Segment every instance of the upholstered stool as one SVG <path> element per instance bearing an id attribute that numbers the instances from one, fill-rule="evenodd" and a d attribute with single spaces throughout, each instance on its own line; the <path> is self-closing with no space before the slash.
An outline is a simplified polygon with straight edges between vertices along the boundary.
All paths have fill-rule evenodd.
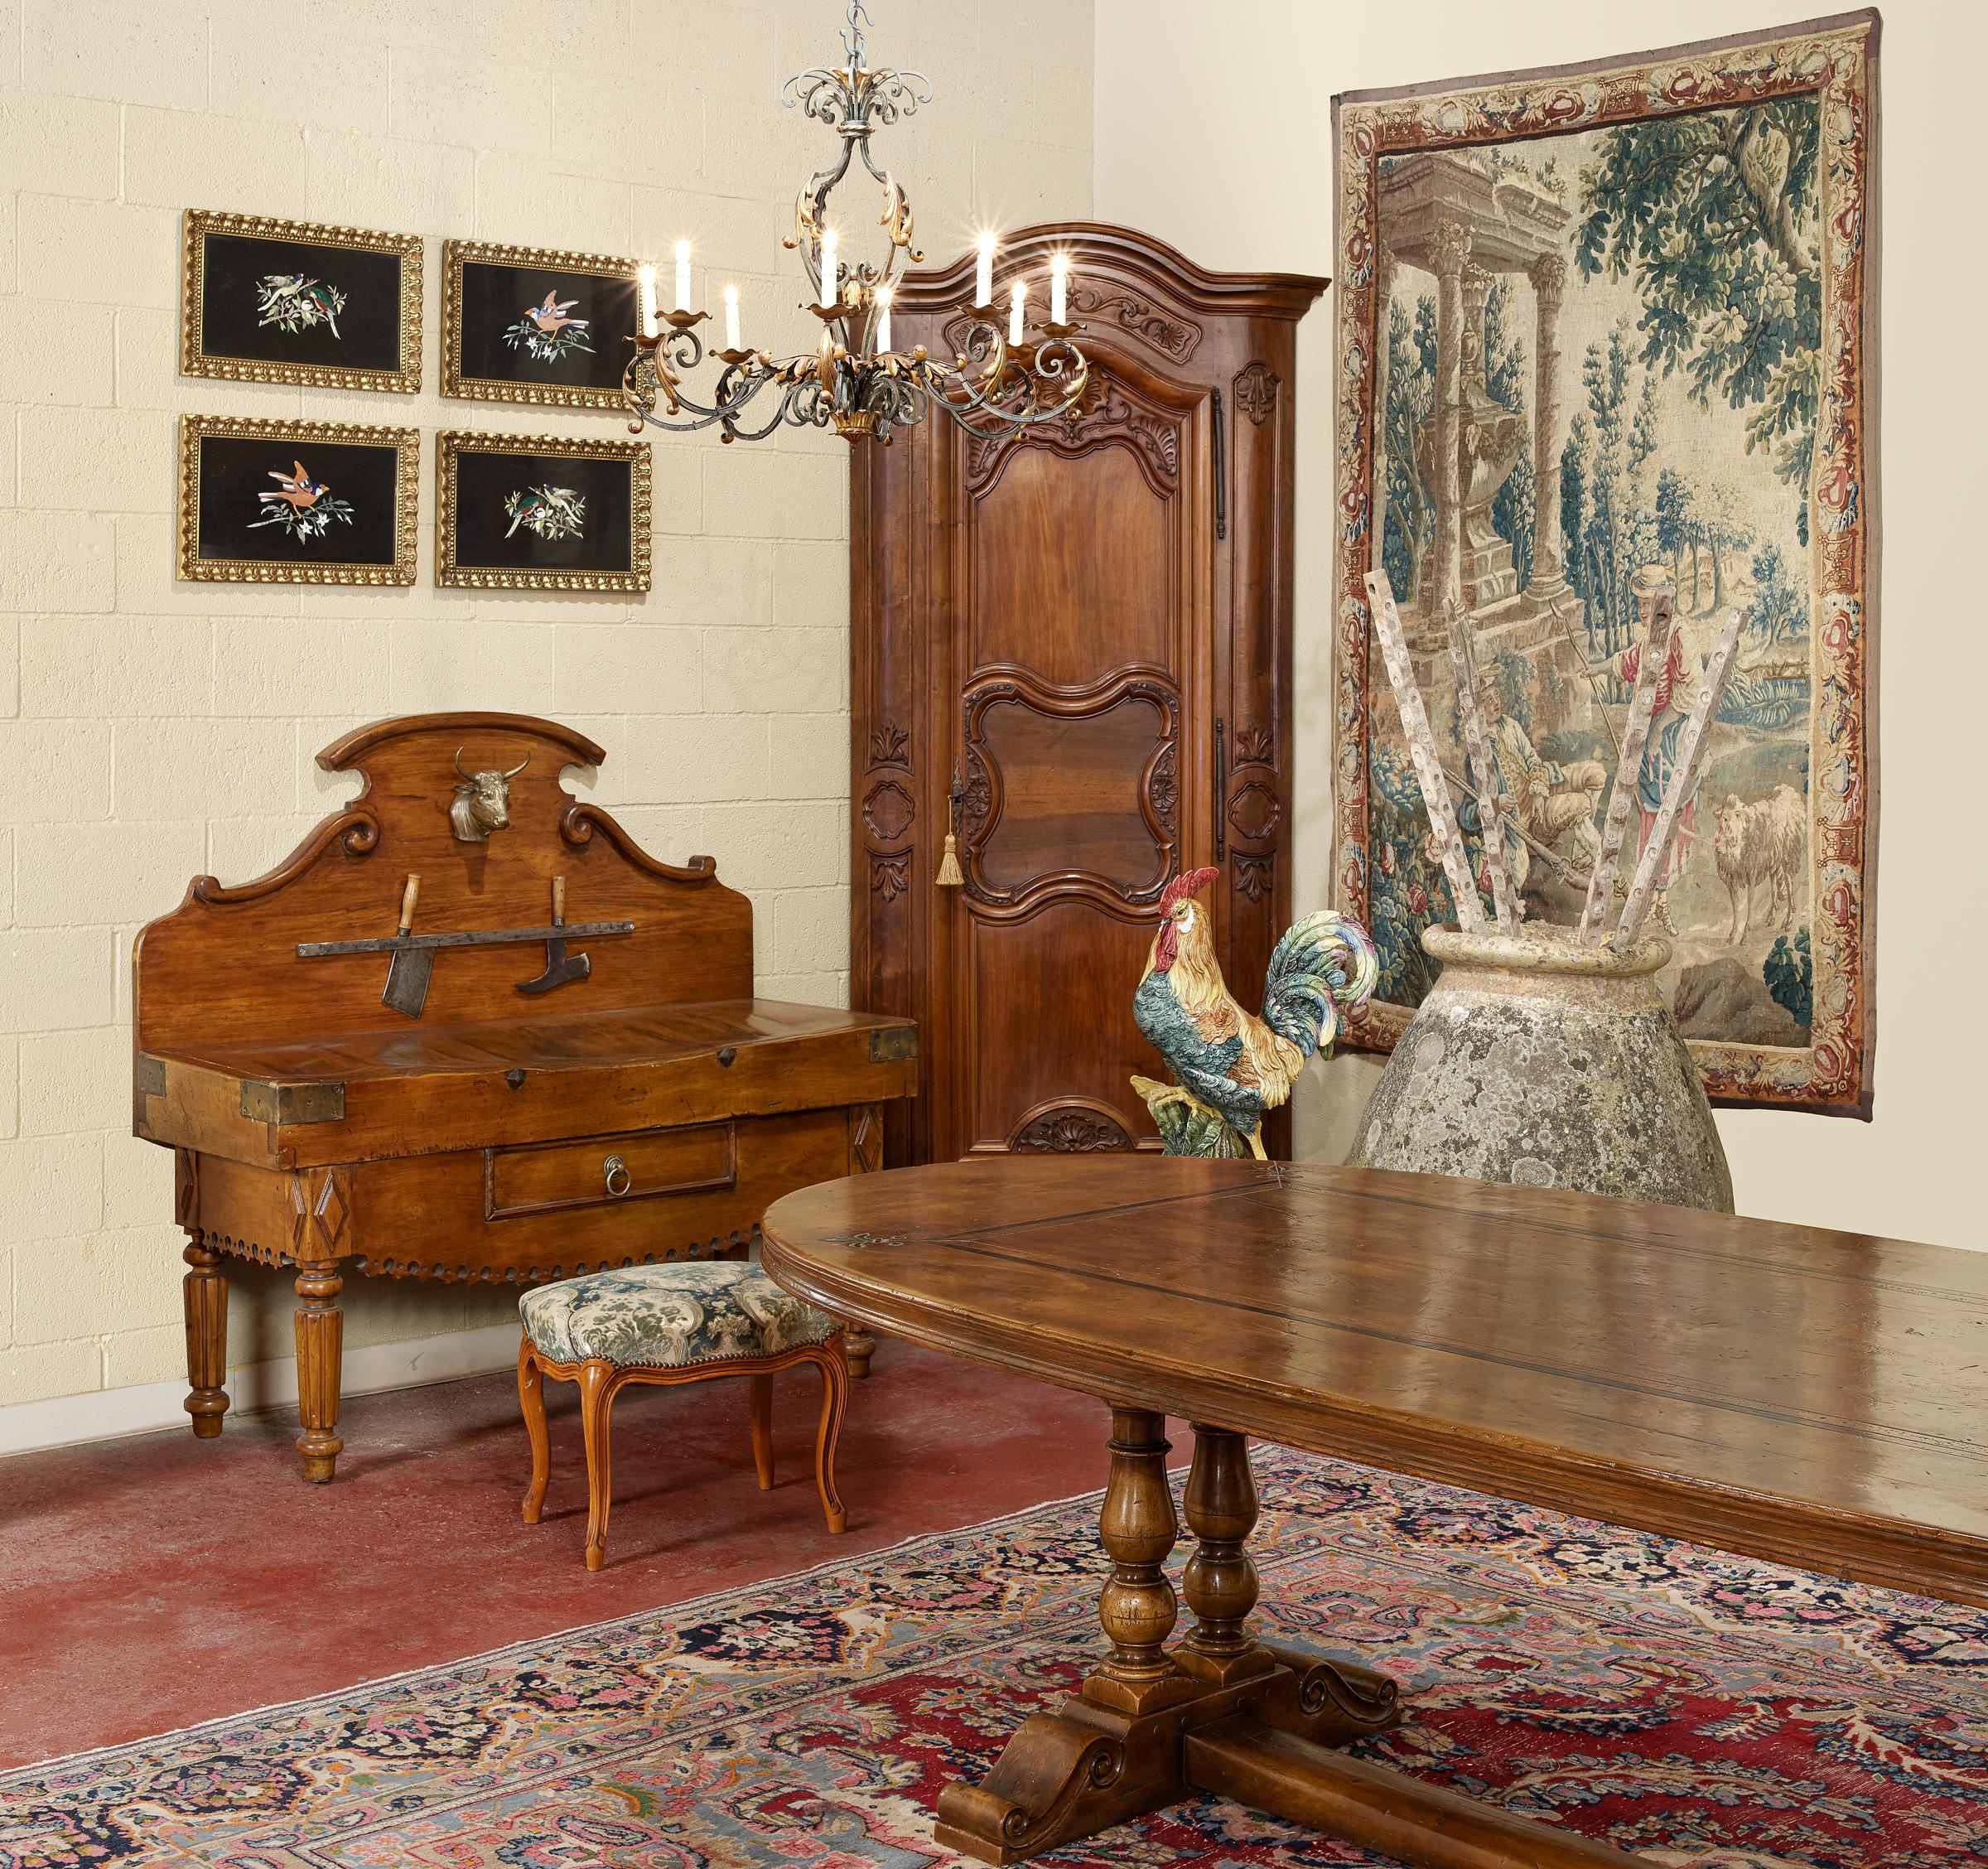
<path id="1" fill-rule="evenodd" d="M 591 1571 L 602 1567 L 610 1501 L 610 1416 L 615 1395 L 629 1383 L 674 1384 L 742 1374 L 749 1379 L 751 1441 L 760 1488 L 774 1484 L 770 1422 L 772 1375 L 780 1369 L 809 1362 L 821 1369 L 824 1391 L 816 1446 L 816 1480 L 830 1533 L 842 1533 L 847 1519 L 834 1484 L 833 1461 L 849 1384 L 840 1325 L 789 1293 L 751 1262 L 715 1260 L 647 1265 L 601 1272 L 538 1287 L 522 1296 L 519 1386 L 532 1453 L 533 1474 L 522 1509 L 526 1524 L 538 1524 L 549 1478 L 550 1455 L 542 1378 L 579 1383 L 589 1490 L 586 1562 Z"/>

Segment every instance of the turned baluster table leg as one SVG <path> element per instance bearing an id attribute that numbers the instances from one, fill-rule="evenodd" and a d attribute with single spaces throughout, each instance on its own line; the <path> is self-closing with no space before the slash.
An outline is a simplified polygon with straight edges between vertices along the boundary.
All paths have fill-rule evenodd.
<path id="1" fill-rule="evenodd" d="M 230 1401 L 225 1391 L 228 1289 L 221 1255 L 205 1244 L 204 1238 L 195 1232 L 182 1255 L 190 1269 L 182 1280 L 189 1390 L 184 1403 L 195 1436 L 204 1439 L 218 1437 Z"/>
<path id="2" fill-rule="evenodd" d="M 1273 1657 L 1247 1632 L 1247 1620 L 1258 1601 L 1258 1576 L 1246 1543 L 1257 1524 L 1259 1508 L 1244 1435 L 1196 1422 L 1191 1424 L 1197 1442 L 1185 1497 L 1186 1517 L 1198 1543 L 1184 1570 L 1184 1594 L 1197 1622 L 1179 1652 L 1179 1664 L 1202 1681 L 1221 1686 L 1265 1673 L 1276 1665 Z"/>
<path id="3" fill-rule="evenodd" d="M 342 1355 L 342 1311 L 337 1302 L 344 1285 L 337 1260 L 300 1263 L 293 1283 L 300 1303 L 294 1315 L 302 1432 L 296 1444 L 306 1481 L 330 1482 L 344 1443 L 338 1434 Z"/>
<path id="4" fill-rule="evenodd" d="M 1178 1539 L 1178 1523 L 1167 1476 L 1164 1416 L 1150 1411 L 1113 1407 L 1110 1478 L 1100 1519 L 1100 1539 L 1113 1562 L 1112 1574 L 1101 1591 L 1098 1617 L 1112 1646 L 1110 1654 L 1084 1683 L 1084 1698 L 1132 1713 L 1143 1713 L 1192 1695 L 1195 1688 L 1169 1657 L 1164 1645 L 1179 1619 L 1177 1599 L 1163 1567 Z"/>

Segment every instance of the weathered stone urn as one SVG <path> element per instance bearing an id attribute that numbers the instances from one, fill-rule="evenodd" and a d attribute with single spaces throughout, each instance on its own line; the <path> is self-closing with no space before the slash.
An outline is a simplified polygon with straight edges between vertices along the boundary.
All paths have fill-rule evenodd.
<path id="1" fill-rule="evenodd" d="M 1539 924 L 1516 934 L 1429 928 L 1422 939 L 1444 971 L 1392 1055 L 1365 1116 L 1351 1164 L 1566 1188 L 1727 1213 L 1734 1210 L 1730 1171 L 1699 1075 L 1655 980 L 1672 950 L 1661 938 L 1644 938 L 1626 952 L 1580 944 L 1572 929 Z"/>

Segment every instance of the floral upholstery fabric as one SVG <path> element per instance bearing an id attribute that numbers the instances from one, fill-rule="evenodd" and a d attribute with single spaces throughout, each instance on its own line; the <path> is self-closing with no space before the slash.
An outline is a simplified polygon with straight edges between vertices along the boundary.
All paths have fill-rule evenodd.
<path id="1" fill-rule="evenodd" d="M 519 1307 L 523 1328 L 541 1357 L 564 1364 L 601 1359 L 620 1366 L 678 1367 L 721 1359 L 765 1356 L 828 1339 L 837 1327 L 831 1318 L 783 1290 L 754 1263 L 701 1261 L 645 1265 L 597 1273 L 538 1287 L 521 1296 Z"/>

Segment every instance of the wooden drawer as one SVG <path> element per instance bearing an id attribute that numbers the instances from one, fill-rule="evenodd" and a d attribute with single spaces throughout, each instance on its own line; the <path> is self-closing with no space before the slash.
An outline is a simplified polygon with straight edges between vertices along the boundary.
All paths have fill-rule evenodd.
<path id="1" fill-rule="evenodd" d="M 735 1123 L 728 1122 L 677 1129 L 643 1131 L 585 1138 L 577 1142 L 485 1151 L 485 1218 L 492 1220 L 576 1208 L 620 1205 L 663 1196 L 730 1190 L 738 1179 Z"/>

